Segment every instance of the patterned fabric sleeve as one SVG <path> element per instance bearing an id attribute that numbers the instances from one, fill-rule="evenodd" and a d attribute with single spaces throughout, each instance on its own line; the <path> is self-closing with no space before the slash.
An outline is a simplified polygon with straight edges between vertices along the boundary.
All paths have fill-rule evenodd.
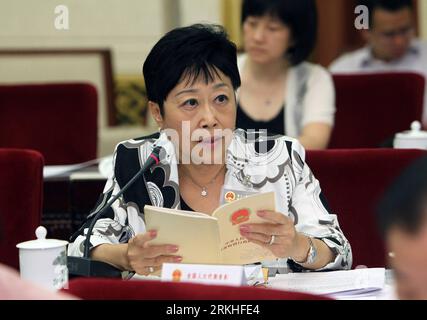
<path id="1" fill-rule="evenodd" d="M 328 212 L 327 207 L 322 194 L 319 182 L 314 176 L 307 164 L 305 162 L 305 152 L 303 148 L 299 143 L 295 142 L 292 149 L 292 161 L 296 179 L 296 183 L 291 203 L 289 208 L 296 220 L 296 227 L 297 231 L 312 237 L 323 241 L 333 252 L 336 256 L 335 260 L 320 270 L 350 269 L 352 264 L 352 254 L 350 245 L 339 226 L 337 216 Z"/>
<path id="2" fill-rule="evenodd" d="M 90 245 L 91 249 L 102 244 L 111 244 L 126 243 L 130 238 L 136 234 L 135 229 L 144 230 L 145 226 L 142 219 L 137 219 L 140 215 L 137 208 L 131 205 L 126 205 L 121 196 L 103 215 L 96 223 L 90 239 Z M 121 190 L 114 175 L 111 175 L 108 179 L 104 188 L 103 194 L 101 195 L 95 208 L 81 227 L 69 240 L 73 241 L 69 244 L 68 253 L 71 256 L 83 256 L 84 250 L 84 244 L 87 234 L 88 228 L 94 217 L 107 203 L 114 196 Z M 116 148 L 113 164 L 114 168 L 117 151 Z"/>

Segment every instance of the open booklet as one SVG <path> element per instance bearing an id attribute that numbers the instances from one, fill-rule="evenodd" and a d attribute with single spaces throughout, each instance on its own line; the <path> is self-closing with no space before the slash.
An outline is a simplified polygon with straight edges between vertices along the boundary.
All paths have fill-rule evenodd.
<path id="1" fill-rule="evenodd" d="M 146 226 L 147 230 L 157 230 L 157 237 L 150 243 L 157 244 L 170 244 L 180 246 L 177 254 L 183 257 L 183 263 L 206 264 L 229 264 L 240 265 L 276 259 L 270 250 L 250 242 L 240 234 L 239 225 L 246 223 L 263 223 L 267 221 L 257 216 L 257 210 L 276 210 L 274 192 L 249 196 L 220 206 L 210 215 L 202 213 L 165 208 L 146 205 L 144 209 Z"/>

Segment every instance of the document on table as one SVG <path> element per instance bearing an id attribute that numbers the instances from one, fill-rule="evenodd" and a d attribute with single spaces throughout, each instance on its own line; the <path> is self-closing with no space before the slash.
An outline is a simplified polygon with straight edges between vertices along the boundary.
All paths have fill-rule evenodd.
<path id="1" fill-rule="evenodd" d="M 71 174 L 72 173 L 97 164 L 102 163 L 106 161 L 110 161 L 111 157 L 100 158 L 91 160 L 86 162 L 70 165 L 61 165 L 45 166 L 43 169 L 43 175 L 45 179 L 59 177 L 65 175 Z M 82 177 L 86 175 L 93 178 L 92 176 L 96 175 L 96 178 L 102 178 L 103 176 L 98 167 L 97 173 L 86 172 L 82 172 Z"/>
<path id="2" fill-rule="evenodd" d="M 341 296 L 349 297 L 353 296 L 368 295 L 373 292 L 376 292 L 383 289 L 385 284 L 385 268 L 367 268 L 361 269 L 342 271 L 320 272 L 294 273 L 276 275 L 276 277 L 269 279 L 269 287 L 276 289 L 283 290 L 305 292 L 315 294 L 332 296 L 338 298 Z"/>

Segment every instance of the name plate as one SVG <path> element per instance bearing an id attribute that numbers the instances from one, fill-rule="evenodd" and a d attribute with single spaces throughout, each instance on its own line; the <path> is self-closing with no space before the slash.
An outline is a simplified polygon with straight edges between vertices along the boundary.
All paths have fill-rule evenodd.
<path id="1" fill-rule="evenodd" d="M 188 282 L 205 284 L 226 285 L 237 286 L 246 285 L 247 281 L 246 280 L 244 266 L 214 265 L 190 264 L 182 264 L 166 263 L 162 266 L 161 281 L 182 282 Z"/>

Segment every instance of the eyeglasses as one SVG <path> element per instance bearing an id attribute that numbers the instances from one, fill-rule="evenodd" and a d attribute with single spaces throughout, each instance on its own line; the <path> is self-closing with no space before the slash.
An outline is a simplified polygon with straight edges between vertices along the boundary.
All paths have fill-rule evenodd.
<path id="1" fill-rule="evenodd" d="M 413 34 L 414 29 L 412 26 L 408 26 L 397 30 L 395 30 L 384 32 L 379 33 L 380 36 L 385 40 L 391 40 L 396 37 L 399 36 L 407 37 Z"/>

